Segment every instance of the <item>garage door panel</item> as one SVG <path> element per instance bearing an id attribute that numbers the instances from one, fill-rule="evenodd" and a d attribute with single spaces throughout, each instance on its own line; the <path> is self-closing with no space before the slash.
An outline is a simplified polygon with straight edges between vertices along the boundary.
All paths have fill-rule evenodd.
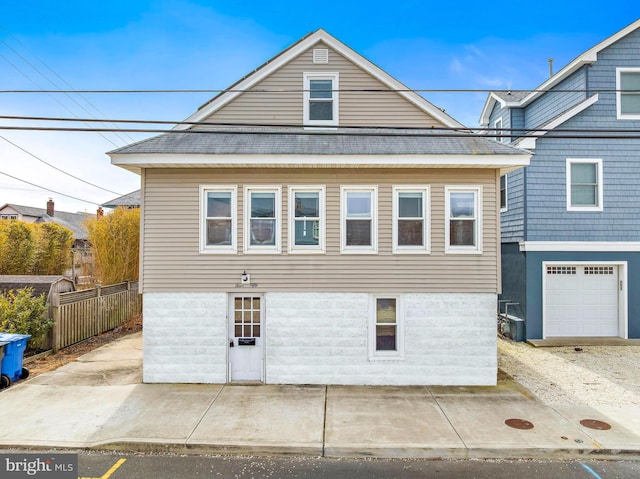
<path id="1" fill-rule="evenodd" d="M 618 336 L 618 267 L 609 265 L 576 265 L 548 265 L 545 272 L 545 337 L 562 336 Z"/>

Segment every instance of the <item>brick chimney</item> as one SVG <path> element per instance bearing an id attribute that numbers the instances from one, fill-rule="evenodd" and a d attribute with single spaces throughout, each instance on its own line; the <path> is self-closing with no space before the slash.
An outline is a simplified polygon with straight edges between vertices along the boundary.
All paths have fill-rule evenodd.
<path id="1" fill-rule="evenodd" d="M 98 220 L 104 216 L 104 211 L 102 207 L 98 207 L 96 215 Z"/>
<path id="2" fill-rule="evenodd" d="M 52 198 L 49 198 L 48 202 L 47 203 L 47 215 L 53 217 L 55 212 L 54 207 L 54 202 Z"/>

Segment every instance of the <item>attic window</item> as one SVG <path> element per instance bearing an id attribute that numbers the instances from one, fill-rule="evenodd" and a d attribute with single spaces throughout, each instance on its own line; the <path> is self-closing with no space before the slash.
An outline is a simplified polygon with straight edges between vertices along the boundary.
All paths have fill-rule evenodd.
<path id="1" fill-rule="evenodd" d="M 323 49 L 317 48 L 319 49 L 313 49 L 313 63 L 316 64 L 328 64 L 329 62 L 328 53 L 328 49 Z"/>
<path id="2" fill-rule="evenodd" d="M 303 73 L 304 94 L 303 105 L 303 110 L 304 124 L 307 126 L 335 126 L 339 124 L 338 117 L 338 102 L 339 76 L 337 72 L 330 73 Z"/>

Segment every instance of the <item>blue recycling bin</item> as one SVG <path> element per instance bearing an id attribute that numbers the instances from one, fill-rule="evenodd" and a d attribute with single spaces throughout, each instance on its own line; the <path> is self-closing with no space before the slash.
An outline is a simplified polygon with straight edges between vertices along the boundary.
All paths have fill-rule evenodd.
<path id="1" fill-rule="evenodd" d="M 28 377 L 29 371 L 23 367 L 23 358 L 30 335 L 10 333 L 0 333 L 0 343 L 5 343 L 3 348 L 4 352 L 1 364 L 1 375 L 0 388 L 6 388 L 14 381 Z"/>

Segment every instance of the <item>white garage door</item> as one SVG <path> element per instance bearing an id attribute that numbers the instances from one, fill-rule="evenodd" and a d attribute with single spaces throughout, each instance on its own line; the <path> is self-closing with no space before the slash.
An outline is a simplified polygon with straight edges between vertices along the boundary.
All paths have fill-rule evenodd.
<path id="1" fill-rule="evenodd" d="M 545 326 L 545 337 L 619 336 L 618 265 L 587 265 L 573 264 L 571 265 L 546 265 Z"/>

